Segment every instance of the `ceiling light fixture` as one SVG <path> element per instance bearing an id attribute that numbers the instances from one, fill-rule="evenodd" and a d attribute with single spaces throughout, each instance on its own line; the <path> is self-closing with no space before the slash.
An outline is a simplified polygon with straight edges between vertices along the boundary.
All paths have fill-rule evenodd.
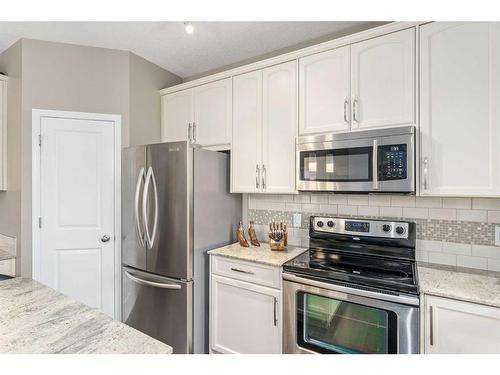
<path id="1" fill-rule="evenodd" d="M 184 22 L 184 27 L 187 34 L 192 34 L 194 32 L 194 28 L 192 24 L 189 22 Z"/>

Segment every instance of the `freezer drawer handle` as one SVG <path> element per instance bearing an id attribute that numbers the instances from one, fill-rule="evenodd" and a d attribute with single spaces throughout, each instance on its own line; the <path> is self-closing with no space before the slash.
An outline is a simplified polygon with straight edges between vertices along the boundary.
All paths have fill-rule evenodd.
<path id="1" fill-rule="evenodd" d="M 181 289 L 181 286 L 177 284 L 168 284 L 150 281 L 142 279 L 139 278 L 129 273 L 129 272 L 125 271 L 125 275 L 126 274 L 128 278 L 137 283 L 142 285 L 149 286 L 166 289 Z"/>
<path id="2" fill-rule="evenodd" d="M 141 183 L 144 181 L 145 177 L 145 172 L 144 168 L 141 168 L 137 178 L 135 194 L 135 200 L 134 209 L 136 225 L 137 232 L 141 246 L 144 248 L 145 246 L 144 239 L 144 235 L 142 232 L 140 224 L 139 215 L 139 196 Z"/>
<path id="3" fill-rule="evenodd" d="M 145 231 L 146 238 L 149 248 L 153 247 L 156 235 L 157 226 L 158 220 L 158 197 L 156 181 L 152 167 L 149 167 L 144 188 L 142 206 Z M 147 212 L 147 202 L 148 198 L 150 181 L 152 181 L 155 202 L 154 211 L 154 218 L 153 229 L 151 235 L 149 232 L 149 226 Z"/>

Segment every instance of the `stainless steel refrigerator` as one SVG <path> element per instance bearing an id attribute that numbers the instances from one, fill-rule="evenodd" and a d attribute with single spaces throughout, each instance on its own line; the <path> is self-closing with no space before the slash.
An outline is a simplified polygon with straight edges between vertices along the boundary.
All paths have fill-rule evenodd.
<path id="1" fill-rule="evenodd" d="M 208 344 L 208 250 L 234 242 L 237 222 L 241 219 L 242 202 L 240 194 L 229 194 L 229 154 L 195 148 L 186 142 L 175 142 L 125 148 L 122 157 L 122 318 L 123 322 L 173 347 L 174 353 L 207 353 Z"/>

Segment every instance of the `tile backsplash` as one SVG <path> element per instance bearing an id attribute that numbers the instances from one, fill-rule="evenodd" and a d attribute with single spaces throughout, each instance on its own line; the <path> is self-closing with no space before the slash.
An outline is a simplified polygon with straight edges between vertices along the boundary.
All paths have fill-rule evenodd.
<path id="1" fill-rule="evenodd" d="M 295 245 L 308 246 L 308 220 L 310 215 L 335 215 L 343 217 L 354 217 L 414 220 L 417 224 L 417 260 L 426 262 L 496 271 L 500 271 L 500 247 L 495 245 L 495 226 L 500 226 L 500 199 L 480 198 L 442 198 L 395 195 L 354 195 L 301 193 L 297 195 L 246 195 L 247 219 L 255 221 L 259 237 L 265 239 L 268 223 L 273 220 L 286 222 L 289 226 L 289 243 Z M 292 217 L 294 213 L 302 213 L 301 227 L 292 227 Z"/>

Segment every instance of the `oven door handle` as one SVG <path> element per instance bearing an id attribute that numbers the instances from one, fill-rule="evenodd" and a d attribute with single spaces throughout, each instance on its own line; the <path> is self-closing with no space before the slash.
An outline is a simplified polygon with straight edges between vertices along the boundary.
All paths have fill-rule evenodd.
<path id="1" fill-rule="evenodd" d="M 380 293 L 367 290 L 352 288 L 334 284 L 318 281 L 297 276 L 296 275 L 284 272 L 282 275 L 284 280 L 307 285 L 345 294 L 357 295 L 363 297 L 374 299 L 382 300 L 416 306 L 419 306 L 419 298 L 415 296 L 405 295 L 396 295 Z"/>

